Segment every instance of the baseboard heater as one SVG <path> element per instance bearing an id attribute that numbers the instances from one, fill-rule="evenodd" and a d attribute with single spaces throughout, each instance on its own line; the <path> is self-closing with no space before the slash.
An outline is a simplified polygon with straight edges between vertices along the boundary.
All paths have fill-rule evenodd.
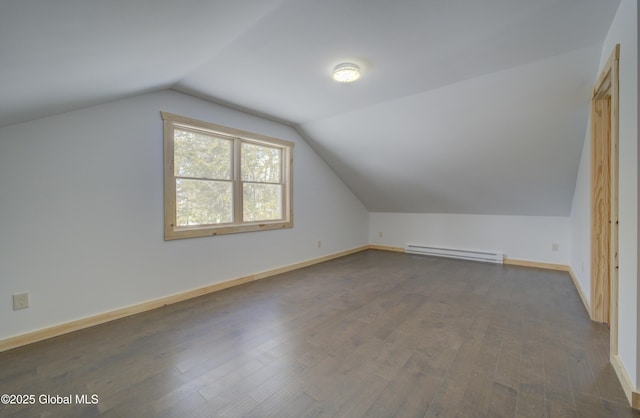
<path id="1" fill-rule="evenodd" d="M 503 264 L 503 253 L 499 252 L 494 252 L 478 251 L 446 248 L 413 244 L 407 244 L 405 248 L 406 253 L 435 256 L 452 258 L 487 262 Z"/>

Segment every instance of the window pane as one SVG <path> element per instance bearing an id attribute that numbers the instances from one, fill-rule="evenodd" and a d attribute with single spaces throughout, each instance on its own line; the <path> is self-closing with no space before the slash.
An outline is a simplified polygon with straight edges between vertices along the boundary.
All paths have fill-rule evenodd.
<path id="1" fill-rule="evenodd" d="M 208 224 L 229 223 L 233 221 L 232 208 L 232 182 L 200 180 L 176 179 L 176 218 L 177 226 L 188 226 Z"/>
<path id="2" fill-rule="evenodd" d="M 230 180 L 232 175 L 232 165 L 231 161 L 232 141 L 200 133 L 177 129 L 174 129 L 174 154 L 175 176 Z"/>
<path id="3" fill-rule="evenodd" d="M 243 186 L 243 220 L 247 222 L 266 220 L 273 220 L 282 219 L 282 185 L 246 183 Z"/>
<path id="4" fill-rule="evenodd" d="M 274 183 L 281 183 L 282 167 L 281 169 L 282 160 L 281 156 L 282 152 L 281 149 L 270 147 L 246 143 L 242 143 L 241 148 L 241 169 L 243 181 Z"/>

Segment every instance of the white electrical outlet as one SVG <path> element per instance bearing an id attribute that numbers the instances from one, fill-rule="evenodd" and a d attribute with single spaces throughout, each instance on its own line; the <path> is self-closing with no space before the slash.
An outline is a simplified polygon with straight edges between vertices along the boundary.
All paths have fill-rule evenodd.
<path id="1" fill-rule="evenodd" d="M 553 243 L 552 246 L 552 251 L 556 252 L 559 251 L 559 244 L 555 243 Z"/>
<path id="2" fill-rule="evenodd" d="M 11 296 L 13 296 L 13 310 L 17 310 L 24 309 L 29 307 L 29 298 L 28 293 L 23 293 L 19 294 L 15 294 Z"/>

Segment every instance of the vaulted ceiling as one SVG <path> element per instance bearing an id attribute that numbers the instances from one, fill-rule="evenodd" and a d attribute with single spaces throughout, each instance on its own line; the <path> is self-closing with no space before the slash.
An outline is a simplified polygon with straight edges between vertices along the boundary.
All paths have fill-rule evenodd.
<path id="1" fill-rule="evenodd" d="M 568 216 L 587 122 L 590 91 L 598 70 L 602 44 L 620 0 L 196 0 L 124 0 L 102 1 L 72 0 L 25 0 L 0 2 L 0 127 L 149 91 L 171 88 L 290 124 L 300 132 L 371 211 Z M 355 61 L 362 69 L 362 78 L 349 86 L 333 82 L 330 75 L 335 64 Z"/>

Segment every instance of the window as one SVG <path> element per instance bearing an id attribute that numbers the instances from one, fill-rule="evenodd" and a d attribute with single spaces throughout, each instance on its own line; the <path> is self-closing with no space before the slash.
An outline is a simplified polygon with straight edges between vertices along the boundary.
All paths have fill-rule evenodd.
<path id="1" fill-rule="evenodd" d="M 168 113 L 161 112 L 164 123 L 164 182 L 165 204 L 165 240 L 242 232 L 286 228 L 293 227 L 292 200 L 292 159 L 293 143 L 211 123 L 204 122 Z"/>

